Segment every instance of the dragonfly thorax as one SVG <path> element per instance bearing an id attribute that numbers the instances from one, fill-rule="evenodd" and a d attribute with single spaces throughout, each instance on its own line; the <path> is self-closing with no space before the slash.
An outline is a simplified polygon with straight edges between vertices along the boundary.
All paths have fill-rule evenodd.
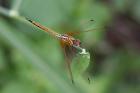
<path id="1" fill-rule="evenodd" d="M 61 40 L 65 43 L 71 46 L 73 45 L 76 46 L 80 46 L 81 43 L 80 40 L 73 38 L 73 37 L 66 34 L 62 34 L 61 36 Z"/>

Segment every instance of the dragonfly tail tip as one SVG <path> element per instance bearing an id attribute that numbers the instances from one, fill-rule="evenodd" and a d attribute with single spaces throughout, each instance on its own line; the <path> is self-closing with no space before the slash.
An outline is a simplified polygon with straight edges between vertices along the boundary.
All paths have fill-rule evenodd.
<path id="1" fill-rule="evenodd" d="M 31 19 L 27 18 L 24 18 L 27 20 L 32 23 L 33 21 Z"/>

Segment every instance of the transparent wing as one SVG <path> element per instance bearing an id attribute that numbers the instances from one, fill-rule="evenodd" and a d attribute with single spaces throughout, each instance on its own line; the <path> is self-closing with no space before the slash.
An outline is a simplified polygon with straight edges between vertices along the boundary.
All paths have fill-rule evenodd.
<path id="1" fill-rule="evenodd" d="M 82 33 L 87 32 L 97 31 L 97 29 L 93 29 L 95 28 L 87 30 L 82 31 L 78 31 L 68 32 L 65 34 L 72 36 L 77 35 Z"/>
<path id="2" fill-rule="evenodd" d="M 63 51 L 66 62 L 68 70 L 72 83 L 74 84 L 74 80 L 71 68 L 71 64 L 73 57 L 73 53 L 74 55 L 72 48 L 70 46 L 66 45 L 61 41 L 60 42 L 61 46 Z"/>

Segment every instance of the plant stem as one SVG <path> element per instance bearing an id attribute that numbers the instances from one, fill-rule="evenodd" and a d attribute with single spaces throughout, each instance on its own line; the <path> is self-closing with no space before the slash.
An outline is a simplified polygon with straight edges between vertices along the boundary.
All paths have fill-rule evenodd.
<path id="1" fill-rule="evenodd" d="M 12 10 L 17 11 L 19 11 L 20 6 L 22 2 L 22 0 L 15 0 L 12 6 Z"/>
<path id="2" fill-rule="evenodd" d="M 0 14 L 1 14 L 9 18 L 14 19 L 20 21 L 24 23 L 28 23 L 27 22 L 25 19 L 25 17 L 21 16 L 20 15 L 17 11 L 12 9 L 10 10 L 6 9 L 2 7 L 0 7 Z"/>

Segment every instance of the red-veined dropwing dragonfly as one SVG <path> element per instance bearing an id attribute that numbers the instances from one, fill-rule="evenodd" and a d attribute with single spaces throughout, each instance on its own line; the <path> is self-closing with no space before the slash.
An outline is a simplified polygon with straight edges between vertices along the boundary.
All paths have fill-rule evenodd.
<path id="1" fill-rule="evenodd" d="M 81 45 L 81 41 L 80 40 L 73 37 L 72 36 L 73 34 L 77 34 L 81 32 L 72 32 L 65 34 L 60 34 L 47 27 L 44 26 L 34 21 L 27 18 L 26 18 L 28 21 L 42 30 L 46 32 L 50 35 L 54 37 L 59 40 L 65 55 L 66 59 L 67 66 L 70 74 L 70 77 L 72 81 L 73 84 L 74 82 L 73 77 L 70 64 L 71 64 L 71 58 L 68 58 L 73 56 L 70 54 L 72 53 L 74 54 L 75 53 L 71 50 L 75 49 L 81 51 L 80 54 L 86 54 L 86 50 L 79 45 Z M 89 20 L 92 21 L 94 20 Z M 72 52 L 70 53 L 67 52 Z"/>

